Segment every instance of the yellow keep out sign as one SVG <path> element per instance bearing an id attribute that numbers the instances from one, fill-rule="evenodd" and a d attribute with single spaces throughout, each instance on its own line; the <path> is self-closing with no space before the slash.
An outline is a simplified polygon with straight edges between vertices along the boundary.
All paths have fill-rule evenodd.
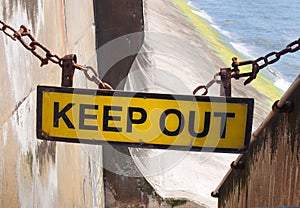
<path id="1" fill-rule="evenodd" d="M 39 139 L 69 142 L 97 144 L 121 144 L 134 147 L 165 148 L 184 150 L 238 153 L 245 151 L 249 144 L 251 134 L 254 99 L 244 98 L 232 98 L 180 95 L 160 94 L 118 91 L 95 90 L 55 87 L 37 86 L 37 135 Z"/>

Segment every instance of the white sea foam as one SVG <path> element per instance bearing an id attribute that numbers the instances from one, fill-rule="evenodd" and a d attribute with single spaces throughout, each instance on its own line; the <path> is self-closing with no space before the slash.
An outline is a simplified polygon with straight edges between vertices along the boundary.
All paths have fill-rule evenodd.
<path id="1" fill-rule="evenodd" d="M 230 32 L 227 31 L 222 29 L 217 25 L 213 24 L 211 24 L 212 27 L 218 31 L 218 32 L 227 37 L 230 38 L 231 36 Z"/>
<path id="2" fill-rule="evenodd" d="M 279 78 L 281 79 L 276 80 L 274 84 L 275 86 L 284 91 L 288 91 L 287 90 L 290 86 L 292 84 L 283 78 Z"/>
<path id="3" fill-rule="evenodd" d="M 214 22 L 212 17 L 207 14 L 204 10 L 192 10 L 193 13 L 203 18 L 209 22 L 209 23 L 213 24 Z"/>
<path id="4" fill-rule="evenodd" d="M 192 12 L 202 18 L 206 20 L 210 23 L 211 27 L 215 29 L 218 32 L 231 40 L 232 36 L 230 32 L 223 29 L 219 26 L 214 23 L 213 19 L 210 15 L 205 12 L 205 10 L 201 10 L 193 9 Z M 232 46 L 234 48 L 243 55 L 250 58 L 251 57 L 253 57 L 250 52 L 246 45 L 245 44 L 233 42 L 229 42 Z M 189 1 L 189 5 L 193 7 L 192 3 L 190 2 Z"/>
<path id="5" fill-rule="evenodd" d="M 291 82 L 287 81 L 281 73 L 272 69 L 269 67 L 267 67 L 266 70 L 268 72 L 273 76 L 272 80 L 275 80 L 274 83 L 275 86 L 280 89 L 284 91 L 286 91 L 289 87 L 291 84 Z"/>
<path id="6" fill-rule="evenodd" d="M 246 45 L 242 43 L 230 42 L 229 42 L 232 46 L 234 48 L 243 55 L 250 58 L 253 57 L 250 52 Z"/>

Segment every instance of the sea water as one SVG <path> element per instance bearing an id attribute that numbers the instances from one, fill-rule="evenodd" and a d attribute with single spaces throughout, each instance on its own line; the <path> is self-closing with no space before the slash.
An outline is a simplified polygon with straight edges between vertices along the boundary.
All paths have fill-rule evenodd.
<path id="1" fill-rule="evenodd" d="M 202 0 L 188 0 L 189 5 L 193 7 L 193 12 L 205 20 L 221 35 L 225 45 L 233 49 L 238 53 L 243 55 L 246 59 L 253 60 L 259 57 L 264 56 L 270 52 L 274 51 L 278 52 L 287 46 L 291 42 L 300 38 L 300 0 L 294 0 L 275 1 L 267 0 L 245 0 L 241 1 L 229 0 L 208 1 Z M 300 50 L 294 53 L 289 53 L 281 57 L 279 61 L 261 70 L 279 89 L 286 90 L 293 81 L 298 75 L 300 71 Z M 273 55 L 270 59 L 274 58 Z"/>

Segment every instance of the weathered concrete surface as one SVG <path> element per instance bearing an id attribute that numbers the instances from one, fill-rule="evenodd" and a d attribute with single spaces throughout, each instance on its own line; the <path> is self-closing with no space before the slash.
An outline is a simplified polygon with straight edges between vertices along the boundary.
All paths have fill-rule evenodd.
<path id="1" fill-rule="evenodd" d="M 125 90 L 163 93 L 192 95 L 193 90 L 200 84 L 205 84 L 209 82 L 215 73 L 219 72 L 220 67 L 226 66 L 212 51 L 208 42 L 202 38 L 186 15 L 181 12 L 172 1 L 166 0 L 144 0 L 145 34 L 145 40 L 142 48 L 142 52 L 138 55 L 132 67 L 125 85 Z M 159 195 L 164 198 L 182 198 L 187 199 L 196 203 L 198 207 L 217 207 L 218 200 L 210 196 L 211 190 L 215 188 L 219 182 L 225 175 L 229 164 L 238 156 L 234 154 L 210 153 L 201 152 L 167 151 L 151 149 L 144 149 L 130 148 L 130 152 L 138 169 Z M 242 78 L 238 81 L 234 80 L 234 84 L 232 89 L 234 97 L 255 97 L 254 126 L 259 124 L 268 113 L 268 109 L 265 108 L 267 97 L 250 86 L 244 87 Z M 213 85 L 209 90 L 209 95 L 214 96 L 219 96 L 219 85 Z"/>
<path id="2" fill-rule="evenodd" d="M 268 207 L 291 206 L 300 206 L 300 176 L 299 172 L 300 162 L 300 84 L 288 100 L 294 102 L 294 110 L 290 113 L 280 113 L 273 117 L 266 127 L 255 140 L 247 153 L 243 156 L 241 160 L 244 164 L 245 168 L 241 170 L 233 170 L 229 176 L 225 181 L 219 191 L 219 207 Z"/>
<path id="3" fill-rule="evenodd" d="M 96 42 L 98 54 L 99 72 L 101 78 L 115 89 L 123 90 L 127 75 L 132 64 L 143 42 L 144 21 L 143 18 L 143 0 L 137 0 L 133 1 L 131 0 L 95 0 L 95 17 L 97 40 Z M 113 57 L 117 57 L 121 51 L 126 55 L 112 63 L 112 65 L 107 67 L 105 65 Z M 120 40 L 121 39 L 120 44 L 113 46 L 113 41 Z M 111 50 L 104 50 L 98 49 L 105 45 Z"/>
<path id="4" fill-rule="evenodd" d="M 103 0 L 95 0 L 95 9 L 96 35 L 98 66 L 99 73 L 102 80 L 110 84 L 115 89 L 119 89 L 123 90 L 123 86 L 135 57 L 141 46 L 143 41 L 143 5 L 142 0 L 113 0 L 109 1 Z M 148 206 L 149 202 L 148 195 L 145 189 L 152 190 L 143 177 L 137 178 L 128 177 L 125 172 L 129 170 L 137 172 L 135 165 L 130 157 L 125 161 L 124 157 L 117 156 L 116 151 L 129 152 L 127 147 L 111 147 L 103 146 L 103 152 L 104 162 L 105 207 L 133 207 Z M 122 53 L 125 55 L 110 64 L 110 61 Z M 118 173 L 111 171 L 119 168 L 119 166 L 125 169 Z M 137 36 L 130 34 L 138 32 Z M 126 39 L 121 37 L 126 35 Z"/>
<path id="5" fill-rule="evenodd" d="M 114 0 L 110 1 L 98 0 L 95 3 L 95 14 L 97 47 L 98 67 L 100 76 L 103 77 L 103 81 L 107 82 L 115 88 L 123 90 L 124 83 L 126 82 L 128 73 L 136 56 L 140 49 L 143 42 L 144 35 L 143 0 L 136 1 L 128 0 Z M 185 200 L 164 200 L 156 194 L 152 188 L 138 171 L 128 151 L 128 147 L 112 146 L 113 147 L 103 146 L 104 163 L 105 207 L 109 208 L 122 207 L 147 207 L 151 208 L 162 207 L 168 208 L 177 205 L 183 205 L 180 207 L 197 207 L 199 206 Z M 149 67 L 149 65 L 143 65 L 139 70 Z"/>
<path id="6" fill-rule="evenodd" d="M 36 84 L 60 86 L 61 70 L 59 66 L 51 63 L 41 68 L 38 60 L 18 42 L 12 41 L 0 31 L 0 62 L 1 66 L 0 75 L 0 185 L 0 207 L 103 207 L 102 169 L 98 166 L 101 162 L 101 148 L 88 146 L 41 141 L 36 139 L 35 131 L 36 91 Z M 95 67 L 95 60 L 90 60 L 95 52 L 95 43 L 93 17 L 93 1 L 85 1 L 83 5 L 79 0 L 70 2 L 61 0 L 53 1 L 21 0 L 2 0 L 0 11 L 0 18 L 17 29 L 23 24 L 32 29 L 33 35 L 53 52 L 61 56 L 67 53 L 76 53 L 78 57 L 78 62 L 84 64 L 88 62 Z M 81 73 L 76 73 L 75 86 L 86 87 L 97 87 L 88 83 Z M 91 158 L 91 154 L 95 154 L 99 159 L 99 163 L 95 163 Z"/>

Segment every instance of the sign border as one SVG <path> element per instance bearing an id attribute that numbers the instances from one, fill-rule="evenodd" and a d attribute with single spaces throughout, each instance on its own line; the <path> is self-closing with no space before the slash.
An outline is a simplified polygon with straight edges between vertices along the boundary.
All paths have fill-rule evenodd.
<path id="1" fill-rule="evenodd" d="M 249 147 L 251 136 L 252 130 L 253 116 L 254 98 L 219 97 L 203 96 L 199 96 L 176 94 L 173 95 L 169 94 L 154 93 L 136 92 L 127 91 L 109 90 L 88 89 L 76 88 L 70 88 L 50 86 L 38 85 L 37 88 L 37 97 L 36 120 L 36 134 L 38 139 L 53 141 L 72 143 L 78 143 L 98 145 L 108 144 L 115 145 L 124 145 L 129 147 L 142 148 L 168 149 L 173 150 L 185 150 L 194 151 L 211 152 L 234 153 L 244 153 Z M 228 148 L 193 147 L 185 146 L 166 145 L 156 144 L 135 143 L 119 142 L 107 141 L 95 140 L 80 138 L 72 138 L 52 137 L 42 133 L 42 116 L 43 108 L 42 104 L 43 98 L 43 92 L 59 92 L 71 94 L 78 94 L 98 96 L 115 96 L 124 97 L 145 98 L 160 99 L 173 100 L 192 101 L 211 102 L 212 99 L 214 103 L 215 102 L 242 103 L 248 105 L 246 127 L 244 143 L 244 148 L 240 149 Z"/>

